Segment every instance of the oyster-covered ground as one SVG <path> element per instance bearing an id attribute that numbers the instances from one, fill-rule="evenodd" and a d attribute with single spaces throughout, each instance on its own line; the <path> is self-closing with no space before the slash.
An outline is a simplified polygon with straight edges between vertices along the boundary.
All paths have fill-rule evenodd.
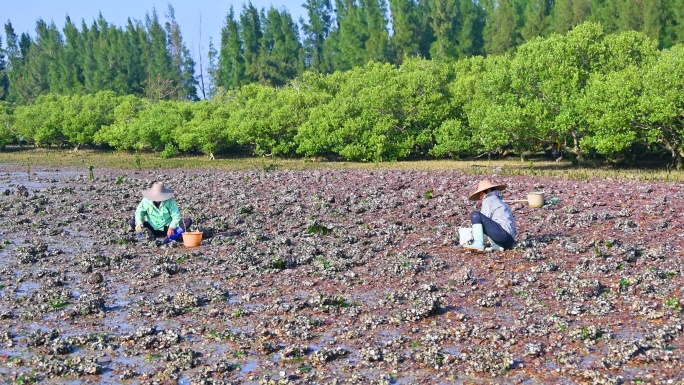
<path id="1" fill-rule="evenodd" d="M 515 250 L 499 253 L 471 254 L 458 247 L 458 230 L 476 205 L 466 200 L 480 177 L 454 172 L 310 170 L 304 171 L 98 170 L 93 179 L 81 170 L 33 167 L 30 177 L 20 166 L 0 165 L 0 379 L 6 383 L 317 384 L 352 383 L 400 384 L 427 383 L 682 383 L 684 340 L 682 335 L 684 195 L 682 184 L 607 180 L 576 181 L 559 178 L 487 176 L 509 186 L 504 197 L 519 200 L 535 189 L 546 192 L 546 204 L 540 209 L 512 203 L 519 236 Z M 144 189 L 158 179 L 174 190 L 183 214 L 192 216 L 205 235 L 200 248 L 186 249 L 180 241 L 161 246 L 130 231 L 127 224 Z"/>

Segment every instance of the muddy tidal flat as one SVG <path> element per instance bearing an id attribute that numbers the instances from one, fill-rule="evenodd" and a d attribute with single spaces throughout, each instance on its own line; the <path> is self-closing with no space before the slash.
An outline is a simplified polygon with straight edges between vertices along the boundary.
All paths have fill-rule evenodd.
<path id="1" fill-rule="evenodd" d="M 24 167 L 0 164 L 0 383 L 91 384 L 472 384 L 501 383 L 546 384 L 611 384 L 630 383 L 683 384 L 684 184 L 607 180 L 576 181 L 559 178 L 488 176 L 495 181 L 508 184 L 504 199 L 524 199 L 530 191 L 545 191 L 547 200 L 541 209 L 511 202 L 519 232 L 515 249 L 504 253 L 470 254 L 458 246 L 458 231 L 476 205 L 466 200 L 480 178 L 455 172 L 386 171 L 291 171 L 129 170 L 52 168 L 33 166 L 30 176 Z M 205 235 L 200 247 L 189 249 L 179 242 L 160 245 L 129 230 L 128 225 L 143 190 L 159 179 L 174 190 L 184 216 L 191 216 Z"/>

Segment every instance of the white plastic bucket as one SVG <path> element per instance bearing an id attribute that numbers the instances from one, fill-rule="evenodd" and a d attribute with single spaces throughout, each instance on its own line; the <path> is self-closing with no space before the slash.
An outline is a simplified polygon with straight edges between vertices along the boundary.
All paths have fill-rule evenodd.
<path id="1" fill-rule="evenodd" d="M 534 192 L 527 195 L 529 206 L 533 208 L 539 208 L 543 207 L 544 203 L 544 193 L 542 192 Z"/>
<path id="2" fill-rule="evenodd" d="M 469 244 L 472 240 L 473 239 L 472 232 L 472 228 L 470 227 L 461 227 L 458 229 L 459 235 L 459 244 L 461 245 L 465 245 Z"/>

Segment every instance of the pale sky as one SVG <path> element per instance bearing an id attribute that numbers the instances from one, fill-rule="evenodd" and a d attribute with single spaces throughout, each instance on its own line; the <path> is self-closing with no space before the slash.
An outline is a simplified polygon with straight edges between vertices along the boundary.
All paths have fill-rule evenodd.
<path id="1" fill-rule="evenodd" d="M 2 24 L 0 32 L 4 49 L 6 41 L 4 25 L 8 20 L 12 22 L 16 35 L 27 32 L 35 39 L 35 21 L 41 18 L 48 23 L 53 22 L 62 33 L 67 14 L 79 28 L 83 18 L 89 27 L 100 12 L 108 23 L 124 28 L 128 19 L 144 21 L 146 13 L 151 14 L 154 7 L 163 25 L 169 2 L 173 6 L 176 19 L 180 26 L 185 45 L 192 52 L 196 62 L 198 62 L 197 54 L 200 46 L 205 61 L 211 35 L 215 47 L 219 46 L 221 33 L 229 7 L 233 6 L 236 16 L 240 14 L 243 5 L 248 0 L 235 0 L 221 1 L 215 0 L 177 1 L 125 0 L 112 1 L 84 0 L 5 0 L 0 8 L 0 20 Z M 306 19 L 306 12 L 302 5 L 306 0 L 252 0 L 251 2 L 257 9 L 275 7 L 279 9 L 285 8 L 292 16 L 294 21 L 299 25 L 300 16 Z M 202 40 L 200 43 L 200 23 Z"/>

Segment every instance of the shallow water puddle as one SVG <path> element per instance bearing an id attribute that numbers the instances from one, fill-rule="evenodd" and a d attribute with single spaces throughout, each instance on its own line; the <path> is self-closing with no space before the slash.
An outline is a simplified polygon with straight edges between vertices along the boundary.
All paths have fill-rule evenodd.
<path id="1" fill-rule="evenodd" d="M 12 172 L 0 174 L 0 189 L 15 188 L 19 186 L 23 186 L 30 189 L 40 189 L 49 187 L 58 183 L 62 182 L 66 179 L 70 179 L 79 176 L 87 176 L 87 171 L 85 174 L 77 171 L 37 171 L 31 173 L 30 179 L 26 172 Z"/>

